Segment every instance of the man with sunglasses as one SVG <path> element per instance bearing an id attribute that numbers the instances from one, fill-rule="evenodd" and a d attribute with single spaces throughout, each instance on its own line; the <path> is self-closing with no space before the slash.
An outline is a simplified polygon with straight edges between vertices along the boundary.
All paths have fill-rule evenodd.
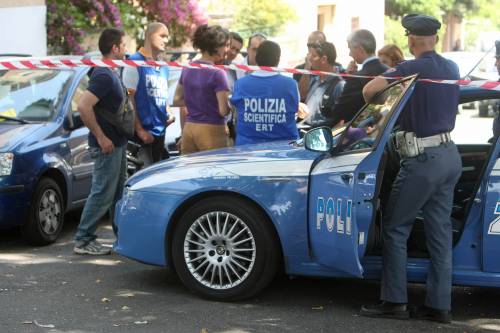
<path id="1" fill-rule="evenodd" d="M 318 45 L 318 43 L 322 43 L 326 42 L 326 35 L 321 31 L 314 31 L 308 36 L 307 43 L 307 48 L 308 52 L 305 58 L 305 62 L 295 67 L 297 69 L 303 69 L 310 70 L 312 65 L 310 61 L 309 55 L 313 46 Z M 299 85 L 299 91 L 301 95 L 301 101 L 305 101 L 309 87 L 310 82 L 309 81 L 310 75 L 294 74 L 293 76 L 294 80 L 296 80 Z"/>
<path id="2" fill-rule="evenodd" d="M 298 127 L 306 129 L 319 126 L 327 121 L 330 113 L 329 111 L 342 92 L 344 82 L 339 76 L 321 75 L 304 75 L 300 81 L 301 85 L 306 80 L 310 83 L 306 93 L 305 104 L 301 103 L 301 109 L 307 116 L 299 123 Z M 311 69 L 326 72 L 336 72 L 335 63 L 337 54 L 335 47 L 332 43 L 326 42 L 321 42 L 311 45 L 307 60 L 310 64 Z"/>

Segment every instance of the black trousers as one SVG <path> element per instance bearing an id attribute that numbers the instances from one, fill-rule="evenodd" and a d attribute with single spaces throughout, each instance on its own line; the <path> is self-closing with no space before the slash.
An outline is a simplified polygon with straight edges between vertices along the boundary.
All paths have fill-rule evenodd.
<path id="1" fill-rule="evenodd" d="M 169 154 L 164 145 L 165 135 L 161 136 L 153 136 L 154 140 L 151 144 L 147 144 L 143 143 L 140 139 L 136 138 L 136 142 L 141 145 L 141 149 L 139 149 L 137 156 L 140 160 L 144 162 L 144 168 L 152 164 L 168 158 L 169 158 Z"/>

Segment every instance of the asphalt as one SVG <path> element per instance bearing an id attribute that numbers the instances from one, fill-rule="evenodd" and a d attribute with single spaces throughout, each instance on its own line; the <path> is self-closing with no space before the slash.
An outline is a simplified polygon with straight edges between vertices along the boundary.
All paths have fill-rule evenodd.
<path id="1" fill-rule="evenodd" d="M 375 319 L 360 317 L 358 313 L 360 305 L 376 301 L 379 287 L 377 282 L 356 280 L 320 279 L 279 277 L 272 285 L 255 298 L 243 302 L 233 303 L 214 302 L 202 299 L 185 289 L 177 277 L 163 268 L 150 266 L 132 261 L 115 254 L 102 257 L 79 256 L 72 253 L 72 239 L 77 223 L 77 216 L 66 222 L 61 239 L 51 246 L 33 248 L 25 244 L 17 231 L 0 232 L 0 332 L 53 332 L 76 333 L 99 332 L 195 332 L 200 333 L 219 332 L 224 333 L 247 332 L 472 332 L 500 332 L 500 289 L 486 288 L 455 287 L 453 293 L 454 321 L 449 326 L 424 321 Z M 423 285 L 410 285 L 409 290 L 410 299 L 414 302 L 422 302 L 425 290 Z M 100 241 L 111 246 L 114 239 L 111 229 L 105 222 L 99 230 Z"/>

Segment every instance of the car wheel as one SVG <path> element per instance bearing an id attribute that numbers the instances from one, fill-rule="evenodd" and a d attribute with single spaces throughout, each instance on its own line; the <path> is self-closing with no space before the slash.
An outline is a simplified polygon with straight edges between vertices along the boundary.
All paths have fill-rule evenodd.
<path id="1" fill-rule="evenodd" d="M 269 284 L 276 274 L 281 256 L 279 242 L 265 215 L 255 206 L 239 199 L 224 196 L 207 198 L 197 203 L 182 216 L 174 232 L 172 244 L 172 252 L 175 269 L 183 283 L 192 290 L 209 299 L 224 301 L 232 301 L 248 298 L 256 294 Z"/>
<path id="2" fill-rule="evenodd" d="M 23 228 L 23 234 L 29 243 L 35 245 L 46 245 L 55 242 L 61 231 L 64 221 L 64 217 L 63 200 L 60 188 L 54 180 L 47 178 L 43 178 L 37 185 L 34 193 L 28 218 Z"/>

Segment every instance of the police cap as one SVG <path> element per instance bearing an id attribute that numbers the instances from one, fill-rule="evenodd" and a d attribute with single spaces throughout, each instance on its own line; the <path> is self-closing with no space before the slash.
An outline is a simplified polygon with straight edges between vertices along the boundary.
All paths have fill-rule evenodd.
<path id="1" fill-rule="evenodd" d="M 497 58 L 500 57 L 500 40 L 496 40 L 495 43 L 496 51 L 496 55 L 495 55 Z"/>
<path id="2" fill-rule="evenodd" d="M 402 20 L 402 24 L 406 31 L 406 35 L 412 34 L 413 35 L 424 36 L 428 36 L 435 35 L 440 28 L 442 24 L 435 18 L 427 15 L 419 14 L 410 14 L 405 16 Z"/>

